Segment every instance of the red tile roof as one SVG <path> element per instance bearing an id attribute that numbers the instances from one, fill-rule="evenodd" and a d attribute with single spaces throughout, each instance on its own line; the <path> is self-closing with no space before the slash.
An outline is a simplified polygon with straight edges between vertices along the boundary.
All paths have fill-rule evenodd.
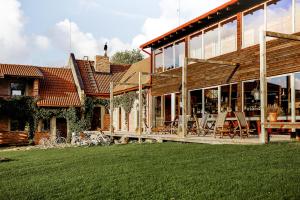
<path id="1" fill-rule="evenodd" d="M 8 64 L 0 64 L 0 77 L 8 76 L 21 77 L 41 78 L 43 78 L 43 74 L 42 73 L 38 68 L 37 66 L 27 65 Z"/>
<path id="2" fill-rule="evenodd" d="M 64 107 L 79 106 L 81 105 L 79 97 L 76 88 L 72 74 L 71 69 L 60 68 L 39 67 L 39 70 L 44 74 L 44 79 L 40 80 L 40 84 L 39 93 L 40 99 L 37 104 L 44 107 Z"/>
<path id="3" fill-rule="evenodd" d="M 76 60 L 81 76 L 83 80 L 85 93 L 89 95 L 102 96 L 109 95 L 110 92 L 109 89 L 110 82 L 116 82 L 120 80 L 129 68 L 131 66 L 127 65 L 118 65 L 112 64 L 110 65 L 111 69 L 111 73 L 105 73 L 95 72 L 94 67 L 94 63 L 93 61 L 81 60 Z M 92 76 L 87 72 L 92 69 L 93 74 Z M 96 83 L 96 85 L 93 84 L 94 80 Z"/>

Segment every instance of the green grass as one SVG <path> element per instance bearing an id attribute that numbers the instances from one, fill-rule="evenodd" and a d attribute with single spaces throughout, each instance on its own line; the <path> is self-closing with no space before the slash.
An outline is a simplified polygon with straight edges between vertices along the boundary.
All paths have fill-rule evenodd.
<path id="1" fill-rule="evenodd" d="M 166 143 L 162 144 L 148 144 L 116 145 L 107 147 L 74 148 L 43 150 L 0 152 L 0 157 L 8 157 L 14 161 L 0 163 L 0 199 L 231 199 L 300 199 L 300 143 L 288 143 L 252 146 L 234 145 L 213 145 Z"/>

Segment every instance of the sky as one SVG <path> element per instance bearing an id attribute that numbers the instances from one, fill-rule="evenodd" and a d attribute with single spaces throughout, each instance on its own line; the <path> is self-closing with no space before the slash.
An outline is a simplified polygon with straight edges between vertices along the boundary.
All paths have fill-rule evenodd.
<path id="1" fill-rule="evenodd" d="M 108 44 L 108 54 L 112 56 L 115 52 L 137 48 L 142 44 L 222 4 L 229 0 L 131 0 L 130 0 L 0 0 L 0 63 L 23 64 L 46 66 L 64 66 L 67 64 L 69 53 L 74 52 L 76 58 L 82 58 L 87 55 L 92 60 L 96 54 L 103 55 L 103 47 L 106 41 Z M 180 8 L 180 18 L 178 14 L 178 8 Z"/>

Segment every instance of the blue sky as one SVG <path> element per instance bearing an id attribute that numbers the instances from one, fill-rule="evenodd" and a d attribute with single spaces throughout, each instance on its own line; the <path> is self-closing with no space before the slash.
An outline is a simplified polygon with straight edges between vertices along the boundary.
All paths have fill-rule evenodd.
<path id="1" fill-rule="evenodd" d="M 128 49 L 136 48 L 143 43 L 179 25 L 177 10 L 180 4 L 181 17 L 179 23 L 183 23 L 208 11 L 227 1 L 225 0 L 212 0 L 208 3 L 204 0 L 128 0 L 112 0 L 108 1 L 100 0 L 0 0 L 0 63 L 11 63 L 28 64 L 48 66 L 62 66 L 66 65 L 70 48 L 70 29 L 71 31 L 71 45 L 76 57 L 80 58 L 87 55 L 92 58 L 97 54 L 103 54 L 103 43 L 108 42 L 110 55 L 117 51 Z"/>

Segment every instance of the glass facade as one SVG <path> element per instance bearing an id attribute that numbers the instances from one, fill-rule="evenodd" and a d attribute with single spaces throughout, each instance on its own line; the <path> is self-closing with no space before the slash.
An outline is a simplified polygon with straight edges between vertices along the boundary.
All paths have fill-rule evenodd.
<path id="1" fill-rule="evenodd" d="M 204 36 L 204 58 L 206 59 L 217 56 L 219 54 L 218 51 L 218 40 L 219 42 L 218 35 L 218 30 L 219 30 L 218 26 L 216 26 L 214 27 L 209 29 L 205 31 Z"/>
<path id="2" fill-rule="evenodd" d="M 295 28 L 296 32 L 300 32 L 300 0 L 295 0 L 295 21 L 296 25 L 295 23 Z"/>
<path id="3" fill-rule="evenodd" d="M 155 72 L 159 72 L 158 73 L 163 71 L 163 54 L 162 49 L 158 49 L 154 51 L 155 55 L 155 60 L 154 64 L 155 62 L 154 70 Z"/>
<path id="4" fill-rule="evenodd" d="M 290 83 L 290 76 L 280 76 L 282 77 L 277 77 L 268 79 L 267 90 L 267 97 L 268 105 L 278 105 L 282 110 L 282 112 L 278 115 L 281 116 L 287 116 L 291 114 L 291 104 L 288 102 L 291 102 L 291 95 L 290 90 L 291 92 Z"/>
<path id="5" fill-rule="evenodd" d="M 210 114 L 217 114 L 218 112 L 218 87 L 214 87 L 216 88 L 204 89 L 205 111 L 206 112 Z"/>
<path id="6" fill-rule="evenodd" d="M 264 26 L 264 8 L 263 6 L 259 6 L 259 7 L 244 13 L 243 20 L 243 47 L 246 47 L 260 43 L 259 42 L 259 34 L 260 30 L 263 30 Z"/>
<path id="7" fill-rule="evenodd" d="M 260 94 L 259 89 L 260 91 L 260 85 L 259 80 L 254 80 L 256 81 L 248 81 L 243 83 L 244 91 L 244 111 L 246 115 L 246 116 L 251 117 L 256 116 L 260 116 Z"/>
<path id="8" fill-rule="evenodd" d="M 272 31 L 286 33 L 292 33 L 292 0 L 274 0 L 267 3 L 267 30 Z"/>
<path id="9" fill-rule="evenodd" d="M 237 104 L 237 84 L 233 84 L 229 85 L 221 86 L 221 111 L 238 111 Z"/>
<path id="10" fill-rule="evenodd" d="M 237 22 L 236 18 L 235 18 L 222 23 L 221 24 L 220 29 L 220 33 L 221 37 L 220 40 L 221 46 L 221 54 L 223 54 L 231 52 L 236 51 L 237 47 Z"/>
<path id="11" fill-rule="evenodd" d="M 182 41 L 175 43 L 175 47 L 174 45 L 175 51 L 175 67 L 182 67 L 184 63 L 185 51 L 185 42 L 183 41 Z"/>
<path id="12" fill-rule="evenodd" d="M 202 57 L 202 33 L 195 35 L 190 38 L 190 57 L 195 58 L 197 58 L 201 59 Z"/>
<path id="13" fill-rule="evenodd" d="M 162 125 L 162 117 L 161 119 L 162 113 L 161 114 L 162 110 L 161 106 L 162 104 L 162 100 L 161 96 L 157 96 L 156 98 L 155 96 L 155 107 L 154 107 L 155 109 L 154 124 L 155 127 Z"/>
<path id="14" fill-rule="evenodd" d="M 299 121 L 300 119 L 300 73 L 296 73 L 295 76 L 295 104 L 296 112 L 296 116 L 299 117 Z"/>
<path id="15" fill-rule="evenodd" d="M 171 45 L 164 48 L 164 66 L 166 70 L 171 69 L 175 68 L 174 67 L 174 58 L 173 49 L 173 45 Z"/>
<path id="16" fill-rule="evenodd" d="M 196 91 L 191 91 L 190 94 L 191 111 L 191 115 L 194 116 L 196 115 L 199 119 L 200 118 L 202 117 L 202 90 L 194 90 Z"/>

